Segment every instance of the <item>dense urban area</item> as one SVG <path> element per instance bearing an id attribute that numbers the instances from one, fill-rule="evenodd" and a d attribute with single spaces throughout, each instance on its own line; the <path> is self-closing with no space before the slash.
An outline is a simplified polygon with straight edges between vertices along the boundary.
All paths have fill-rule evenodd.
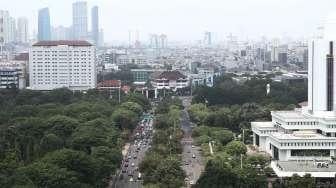
<path id="1" fill-rule="evenodd" d="M 100 23 L 100 8 L 83 1 L 77 1 L 72 4 L 72 25 L 68 27 L 51 25 L 52 18 L 48 7 L 40 9 L 36 18 L 38 31 L 31 36 L 29 19 L 25 17 L 14 18 L 8 10 L 0 10 L 0 187 L 7 188 L 218 188 L 336 188 L 336 104 L 334 66 L 336 17 L 328 18 L 320 35 L 310 41 L 284 38 L 262 38 L 254 40 L 245 40 L 231 33 L 222 41 L 215 40 L 213 32 L 205 31 L 202 38 L 196 42 L 182 42 L 168 41 L 168 35 L 160 33 L 149 34 L 148 41 L 139 40 L 139 31 L 129 31 L 129 41 L 121 44 L 111 44 L 104 41 L 104 31 Z"/>

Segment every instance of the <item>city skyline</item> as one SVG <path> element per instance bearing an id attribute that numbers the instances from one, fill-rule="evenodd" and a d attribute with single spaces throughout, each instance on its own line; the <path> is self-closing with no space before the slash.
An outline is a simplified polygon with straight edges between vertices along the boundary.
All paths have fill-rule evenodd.
<path id="1" fill-rule="evenodd" d="M 276 0 L 226 1 L 225 2 L 214 0 L 209 1 L 199 0 L 168 1 L 164 0 L 157 1 L 151 0 L 138 1 L 126 0 L 122 1 L 116 0 L 109 1 L 97 0 L 88 0 L 88 7 L 96 6 L 100 7 L 101 27 L 105 30 L 107 42 L 116 41 L 127 41 L 129 30 L 140 31 L 140 40 L 148 40 L 150 33 L 163 33 L 167 34 L 170 40 L 186 41 L 191 40 L 202 40 L 204 31 L 210 31 L 214 33 L 217 40 L 223 40 L 230 32 L 243 38 L 249 37 L 254 38 L 258 38 L 264 35 L 271 38 L 284 36 L 295 37 L 309 37 L 314 32 L 316 27 L 327 14 L 336 10 L 331 7 L 336 7 L 336 3 L 330 0 L 316 1 L 312 1 L 296 0 L 292 1 L 286 0 Z M 45 7 L 49 7 L 52 26 L 70 26 L 72 23 L 72 3 L 77 0 L 62 0 L 58 1 L 50 0 L 34 0 L 27 2 L 23 2 L 18 0 L 14 0 L 9 3 L 3 3 L 2 8 L 9 11 L 15 18 L 24 16 L 28 17 L 30 25 L 30 32 L 37 31 L 37 15 L 38 9 Z M 91 16 L 90 10 L 87 17 Z M 15 6 L 20 3 L 23 6 Z M 91 22 L 88 27 L 91 28 Z"/>

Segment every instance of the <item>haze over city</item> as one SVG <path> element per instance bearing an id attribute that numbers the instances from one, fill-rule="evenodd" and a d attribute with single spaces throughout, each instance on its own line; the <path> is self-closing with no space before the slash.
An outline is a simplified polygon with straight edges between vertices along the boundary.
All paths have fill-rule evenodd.
<path id="1" fill-rule="evenodd" d="M 311 36 L 317 26 L 326 15 L 336 7 L 336 2 L 333 0 L 140 0 L 87 0 L 89 6 L 98 5 L 100 9 L 101 26 L 106 34 L 104 39 L 108 42 L 115 41 L 128 41 L 128 32 L 138 30 L 140 34 L 140 40 L 148 40 L 149 33 L 166 33 L 169 37 L 170 41 L 191 41 L 200 40 L 203 36 L 204 31 L 211 31 L 217 40 L 223 40 L 230 33 L 246 39 L 247 37 L 255 39 L 264 35 L 270 38 L 275 37 L 284 37 L 299 38 Z M 13 17 L 25 16 L 29 18 L 29 22 L 31 26 L 30 32 L 37 31 L 37 17 L 38 9 L 49 6 L 52 26 L 57 26 L 61 25 L 70 26 L 72 22 L 72 4 L 76 0 L 0 0 L 1 9 L 9 10 Z"/>

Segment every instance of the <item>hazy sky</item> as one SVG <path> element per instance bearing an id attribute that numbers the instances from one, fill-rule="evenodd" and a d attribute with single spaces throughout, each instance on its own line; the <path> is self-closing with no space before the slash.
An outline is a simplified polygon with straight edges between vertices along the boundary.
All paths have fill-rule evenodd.
<path id="1" fill-rule="evenodd" d="M 279 37 L 285 35 L 293 37 L 309 36 L 328 13 L 336 11 L 336 0 L 87 0 L 90 9 L 94 5 L 98 5 L 100 9 L 100 18 L 101 22 L 100 26 L 105 30 L 105 41 L 122 40 L 128 41 L 128 30 L 139 30 L 141 40 L 147 40 L 150 33 L 164 33 L 168 35 L 169 40 L 199 40 L 203 38 L 203 34 L 205 30 L 213 32 L 218 40 L 223 39 L 229 32 L 241 36 L 255 38 L 264 35 L 271 37 Z M 0 0 L 0 9 L 9 10 L 11 15 L 15 17 L 24 16 L 29 17 L 31 30 L 37 30 L 37 15 L 38 9 L 45 7 L 50 7 L 52 25 L 61 25 L 70 26 L 72 21 L 71 15 L 72 5 L 76 0 Z"/>

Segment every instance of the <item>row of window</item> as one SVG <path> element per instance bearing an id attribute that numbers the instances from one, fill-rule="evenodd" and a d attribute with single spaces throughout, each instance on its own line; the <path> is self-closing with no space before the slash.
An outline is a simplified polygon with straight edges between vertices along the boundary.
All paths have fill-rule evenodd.
<path id="1" fill-rule="evenodd" d="M 307 142 L 303 143 L 280 143 L 281 146 L 336 146 L 336 143 L 334 142 Z"/>

